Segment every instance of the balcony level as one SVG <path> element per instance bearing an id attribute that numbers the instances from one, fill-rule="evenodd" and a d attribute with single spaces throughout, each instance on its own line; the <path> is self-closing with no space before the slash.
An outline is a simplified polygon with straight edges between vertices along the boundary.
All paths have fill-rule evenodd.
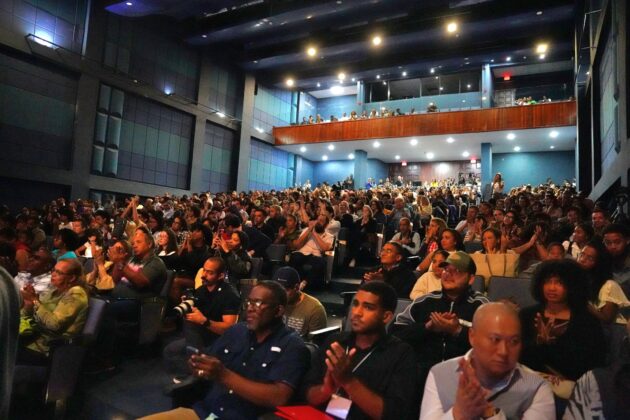
<path id="1" fill-rule="evenodd" d="M 280 127 L 273 127 L 273 137 L 277 146 L 287 146 L 301 144 L 369 140 L 461 134 L 574 126 L 576 122 L 576 106 L 574 100 L 533 105 L 419 114 L 381 118 Z"/>

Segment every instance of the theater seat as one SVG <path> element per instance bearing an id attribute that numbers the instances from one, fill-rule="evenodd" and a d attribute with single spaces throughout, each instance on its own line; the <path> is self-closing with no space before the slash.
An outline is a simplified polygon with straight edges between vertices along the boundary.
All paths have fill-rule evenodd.
<path id="1" fill-rule="evenodd" d="M 536 304 L 536 300 L 532 297 L 530 289 L 531 287 L 531 278 L 519 278 L 492 276 L 490 279 L 488 289 L 488 298 L 492 301 L 498 301 L 503 299 L 507 299 L 512 301 L 519 305 L 520 308 L 524 308 Z"/>

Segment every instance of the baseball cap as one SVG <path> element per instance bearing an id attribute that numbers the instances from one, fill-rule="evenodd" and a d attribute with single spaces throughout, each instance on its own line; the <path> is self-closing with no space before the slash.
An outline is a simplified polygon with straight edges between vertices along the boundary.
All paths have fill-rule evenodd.
<path id="1" fill-rule="evenodd" d="M 272 279 L 279 283 L 286 288 L 293 288 L 295 285 L 300 283 L 300 277 L 298 271 L 291 267 L 282 267 L 277 270 Z"/>
<path id="2" fill-rule="evenodd" d="M 470 255 L 465 252 L 461 251 L 457 251 L 450 254 L 446 260 L 440 264 L 440 267 L 445 267 L 449 265 L 452 265 L 456 267 L 458 271 L 462 272 L 466 272 L 470 274 L 476 274 L 476 265 Z"/>

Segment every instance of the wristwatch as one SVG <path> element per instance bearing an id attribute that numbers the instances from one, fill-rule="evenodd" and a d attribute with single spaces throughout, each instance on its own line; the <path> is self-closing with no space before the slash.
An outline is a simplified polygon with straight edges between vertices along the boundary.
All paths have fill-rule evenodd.
<path id="1" fill-rule="evenodd" d="M 203 327 L 207 328 L 209 327 L 211 323 L 210 319 L 206 319 L 202 325 Z"/>

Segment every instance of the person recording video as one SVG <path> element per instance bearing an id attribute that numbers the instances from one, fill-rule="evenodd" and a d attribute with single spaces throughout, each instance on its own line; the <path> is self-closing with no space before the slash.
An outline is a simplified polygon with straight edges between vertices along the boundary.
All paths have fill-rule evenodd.
<path id="1" fill-rule="evenodd" d="M 220 230 L 213 240 L 212 247 L 215 252 L 215 256 L 220 257 L 225 263 L 227 271 L 227 277 L 232 285 L 238 288 L 240 279 L 247 278 L 251 269 L 251 257 L 246 251 L 249 239 L 246 233 L 242 231 L 233 231 L 231 234 Z"/>

